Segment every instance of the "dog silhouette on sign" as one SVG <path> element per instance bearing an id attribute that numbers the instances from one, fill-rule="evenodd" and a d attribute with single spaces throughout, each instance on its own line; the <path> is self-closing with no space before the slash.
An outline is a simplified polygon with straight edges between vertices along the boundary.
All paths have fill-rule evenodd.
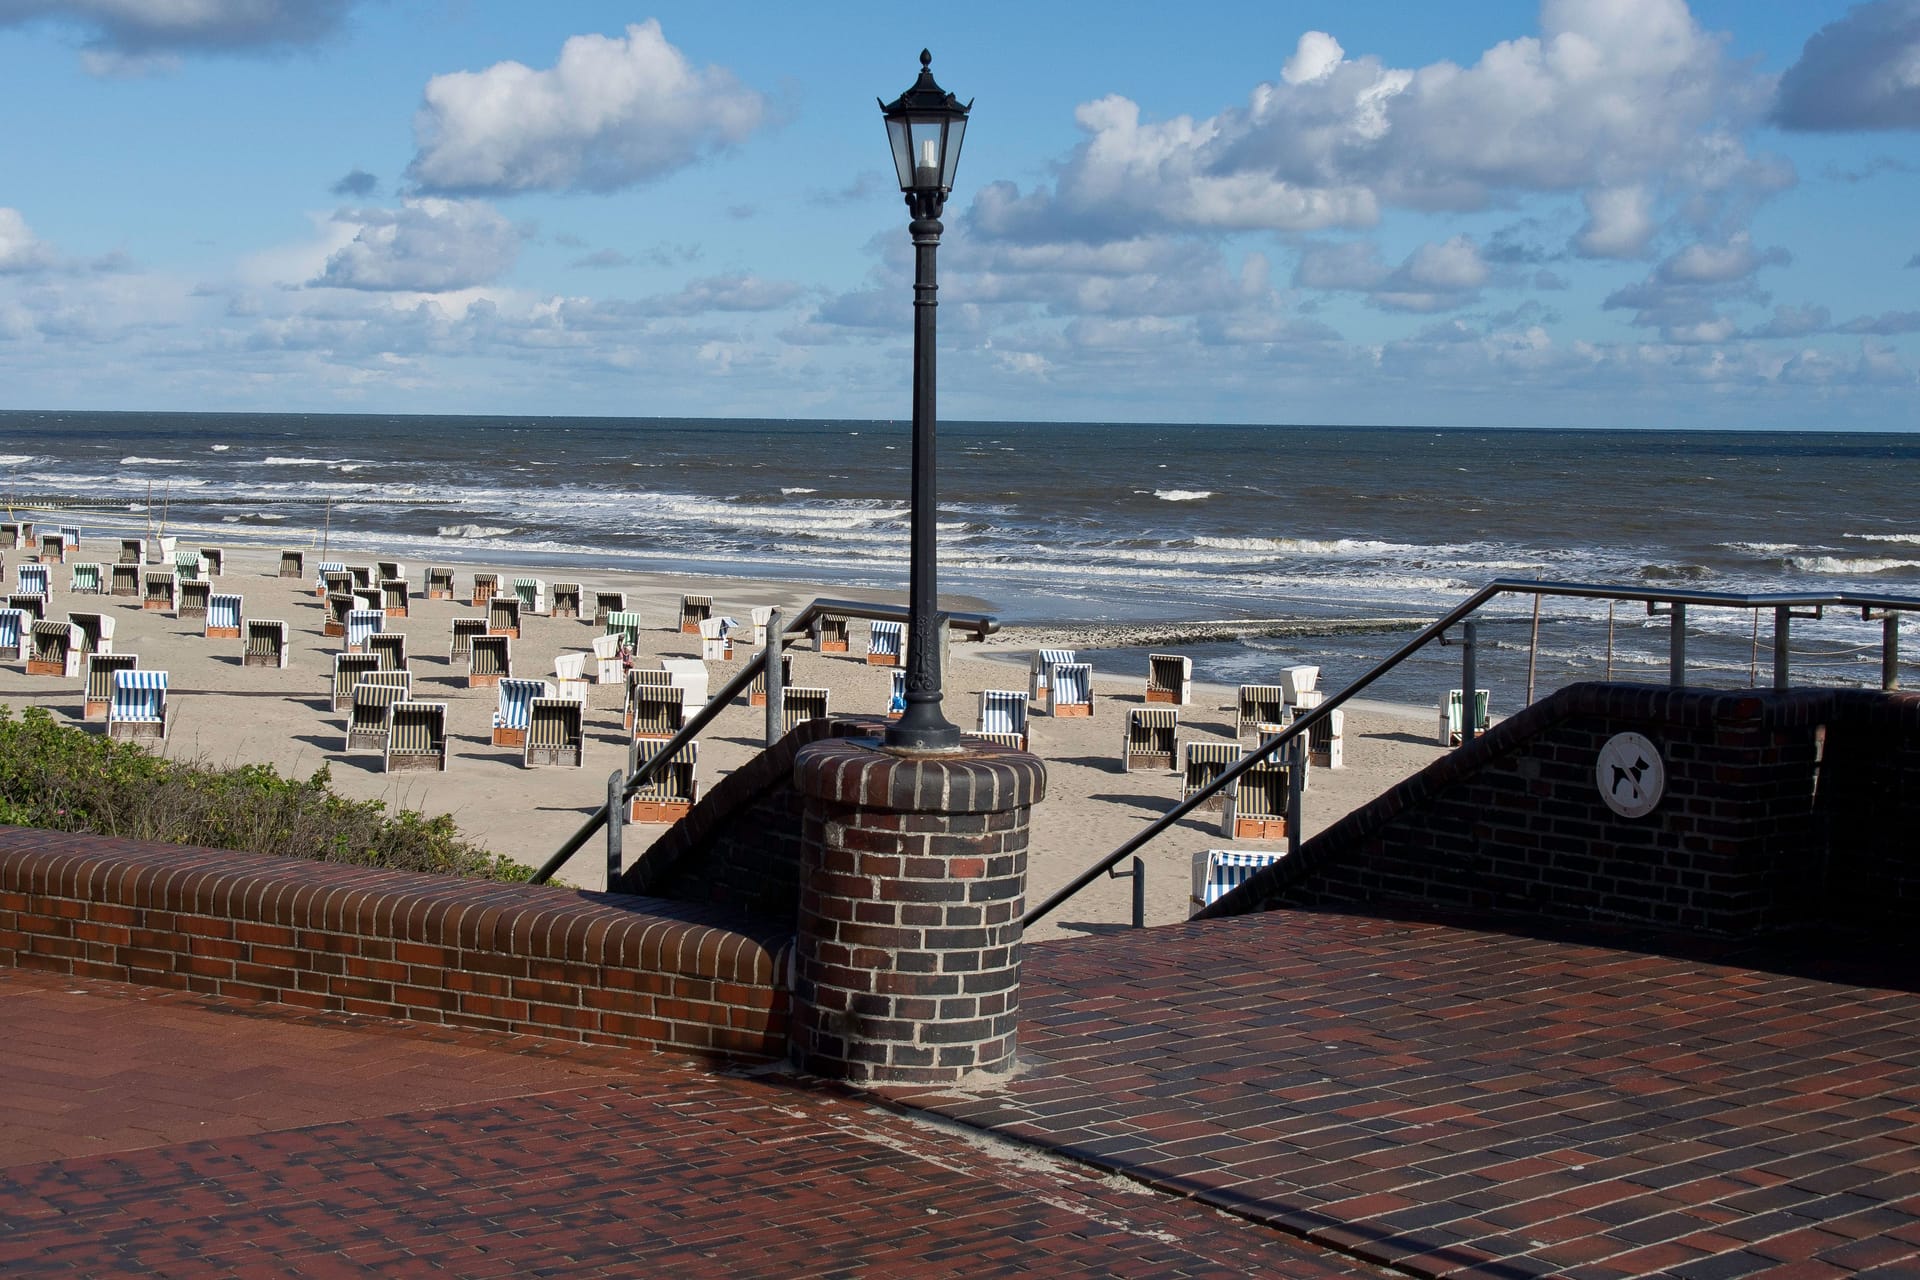
<path id="1" fill-rule="evenodd" d="M 1622 783 L 1627 783 L 1631 788 L 1631 799 L 1638 800 L 1642 795 L 1641 781 L 1647 769 L 1651 767 L 1651 762 L 1638 755 L 1632 765 L 1612 765 L 1613 777 L 1611 787 L 1611 793 L 1617 797 Z"/>

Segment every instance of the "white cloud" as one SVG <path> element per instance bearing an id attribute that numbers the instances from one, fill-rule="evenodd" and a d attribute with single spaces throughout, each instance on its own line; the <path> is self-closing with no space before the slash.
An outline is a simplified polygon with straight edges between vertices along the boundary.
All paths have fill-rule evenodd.
<path id="1" fill-rule="evenodd" d="M 1858 6 L 1808 39 L 1799 59 L 1781 78 L 1773 119 L 1788 130 L 1825 131 L 1920 129 L 1920 0 L 1880 0 Z"/>
<path id="2" fill-rule="evenodd" d="M 567 39 L 553 68 L 538 70 L 508 60 L 481 71 L 445 74 L 430 79 L 414 126 L 418 149 L 407 175 L 423 191 L 466 194 L 551 190 L 613 191 L 655 178 L 691 164 L 706 152 L 742 141 L 760 124 L 766 111 L 763 99 L 722 68 L 696 69 L 664 37 L 657 20 L 628 26 L 624 38 L 584 35 Z"/>
<path id="3" fill-rule="evenodd" d="M 41 270 L 53 264 L 54 256 L 50 247 L 35 236 L 22 214 L 16 209 L 0 206 L 0 274 L 14 274 Z"/>
<path id="4" fill-rule="evenodd" d="M 1651 194 L 1645 186 L 1635 184 L 1627 186 L 1594 188 L 1582 194 L 1589 218 L 1574 240 L 1574 247 L 1582 256 L 1594 258 L 1637 258 L 1643 255 L 1657 228 L 1652 212 Z"/>
<path id="5" fill-rule="evenodd" d="M 1747 232 L 1737 233 L 1721 244 L 1695 243 L 1685 247 L 1661 263 L 1657 270 L 1659 277 L 1669 284 L 1721 284 L 1745 279 L 1765 265 L 1785 265 L 1791 262 L 1791 255 L 1783 248 L 1755 249 Z"/>
<path id="6" fill-rule="evenodd" d="M 514 264 L 524 234 L 490 206 L 480 202 L 425 198 L 406 201 L 399 209 L 342 210 L 334 222 L 355 229 L 352 239 L 330 254 L 318 274 L 308 282 L 312 286 L 381 291 L 441 292 L 469 288 L 496 280 Z"/>
<path id="7" fill-rule="evenodd" d="M 1433 312 L 1471 304 L 1489 277 L 1489 270 L 1476 245 L 1464 235 L 1420 246 L 1395 269 L 1380 260 L 1376 245 L 1363 241 L 1310 245 L 1303 251 L 1292 282 L 1302 288 L 1362 293 L 1378 306 L 1393 310 Z"/>
<path id="8" fill-rule="evenodd" d="M 42 21 L 77 29 L 87 37 L 82 64 L 92 74 L 107 76 L 142 74 L 176 66 L 175 54 L 275 52 L 319 42 L 337 31 L 355 0 L 0 0 L 0 26 Z"/>

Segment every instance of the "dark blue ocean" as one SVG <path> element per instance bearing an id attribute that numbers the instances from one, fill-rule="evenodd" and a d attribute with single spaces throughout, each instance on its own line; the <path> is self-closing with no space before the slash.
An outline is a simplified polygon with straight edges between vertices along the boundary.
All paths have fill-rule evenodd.
<path id="1" fill-rule="evenodd" d="M 1868 434 L 946 423 L 940 429 L 942 588 L 984 599 L 1009 623 L 1432 617 L 1491 578 L 1517 576 L 1722 589 L 1821 590 L 1850 587 L 1920 596 L 1920 434 Z M 277 545 L 377 551 L 430 562 L 545 562 L 576 568 L 649 570 L 817 580 L 842 593 L 905 586 L 908 426 L 898 422 L 27 412 L 0 413 L 0 466 L 12 501 L 78 500 L 144 521 L 149 500 L 175 530 Z M 1201 675 L 1227 684 L 1266 678 L 1291 661 L 1321 661 L 1333 685 L 1403 638 L 1383 635 L 1268 638 L 1193 647 Z M 1541 685 L 1599 673 L 1605 605 L 1549 603 L 1539 653 Z M 1800 624 L 1809 678 L 1862 682 L 1877 675 L 1877 634 L 1855 620 Z M 1712 683 L 1745 683 L 1751 669 L 1751 614 L 1696 615 L 1695 660 Z M 1488 679 L 1508 692 L 1524 679 L 1531 602 L 1516 601 L 1489 625 Z M 1615 671 L 1661 675 L 1667 625 L 1635 606 L 1616 615 Z M 1396 692 L 1425 702 L 1432 676 Z"/>

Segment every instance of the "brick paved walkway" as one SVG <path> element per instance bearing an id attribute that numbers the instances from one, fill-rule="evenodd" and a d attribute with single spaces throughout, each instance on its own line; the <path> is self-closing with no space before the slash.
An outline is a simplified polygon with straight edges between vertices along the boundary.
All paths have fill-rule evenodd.
<path id="1" fill-rule="evenodd" d="M 1649 1274 L 1685 1277 L 1920 1275 L 1920 998 L 1906 991 L 1758 971 L 1731 945 L 1682 958 L 1434 925 L 1280 911 L 1260 916 L 1036 947 L 1029 955 L 1022 1036 L 1032 1069 L 996 1097 L 912 1097 L 912 1103 L 1029 1140 L 1422 1275 L 1555 1276 L 1594 1280 Z"/>
<path id="2" fill-rule="evenodd" d="M 860 1276 L 1370 1277 L 1375 1271 L 1211 1209 L 788 1081 L 720 1076 L 681 1059 L 600 1049 L 549 1049 L 517 1040 L 297 1014 L 274 1018 L 219 1000 L 0 970 L 0 1078 L 32 1080 L 33 1089 L 0 1114 L 0 1275 L 491 1277 L 495 1275 Z M 59 1159 L 82 1134 L 118 1154 Z M 206 1126 L 229 1136 L 188 1142 Z"/>

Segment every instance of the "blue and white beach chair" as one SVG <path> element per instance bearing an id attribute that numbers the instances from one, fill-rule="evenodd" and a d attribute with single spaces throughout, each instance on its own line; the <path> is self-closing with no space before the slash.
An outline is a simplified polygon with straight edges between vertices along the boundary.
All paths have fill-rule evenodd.
<path id="1" fill-rule="evenodd" d="M 1090 663 L 1063 662 L 1054 664 L 1048 674 L 1047 702 L 1049 716 L 1055 718 L 1092 717 L 1094 713 L 1094 695 Z"/>
<path id="2" fill-rule="evenodd" d="M 135 669 L 114 672 L 112 697 L 108 708 L 107 731 L 110 738 L 164 741 L 167 733 L 167 672 Z"/>
<path id="3" fill-rule="evenodd" d="M 344 561 L 320 561 L 315 568 L 315 574 L 314 585 L 317 595 L 324 597 L 328 590 L 327 575 L 347 573 L 347 567 Z"/>
<path id="4" fill-rule="evenodd" d="M 0 608 L 0 659 L 20 660 L 32 617 L 26 611 L 14 608 Z"/>
<path id="5" fill-rule="evenodd" d="M 239 639 L 241 635 L 244 598 L 237 594 L 210 594 L 203 627 L 203 636 L 207 638 Z"/>
<path id="6" fill-rule="evenodd" d="M 1213 849 L 1194 854 L 1192 905 L 1195 911 L 1202 909 L 1250 879 L 1261 870 L 1278 862 L 1283 855 L 1277 852 Z"/>
<path id="7" fill-rule="evenodd" d="M 43 564 L 29 563 L 22 563 L 16 566 L 16 593 L 50 596 L 51 588 L 51 577 L 49 567 Z"/>
<path id="8" fill-rule="evenodd" d="M 1051 669 L 1054 665 L 1076 662 L 1076 655 L 1074 650 L 1041 648 L 1035 652 L 1030 662 L 1029 701 L 1040 702 L 1049 687 Z"/>
<path id="9" fill-rule="evenodd" d="M 1029 740 L 1028 699 L 1025 693 L 1015 690 L 982 690 L 979 699 L 978 729 L 981 733 L 998 735 L 1013 734 L 1018 736 L 1020 749 L 1027 749 Z"/>
<path id="10" fill-rule="evenodd" d="M 903 623 L 896 621 L 875 621 L 870 624 L 866 659 L 868 666 L 896 667 L 902 664 L 905 628 Z"/>
<path id="11" fill-rule="evenodd" d="M 897 718 L 903 715 L 906 708 L 905 668 L 895 668 L 891 673 L 891 689 L 887 714 L 888 718 Z"/>
<path id="12" fill-rule="evenodd" d="M 385 611 L 378 609 L 353 609 L 348 612 L 346 620 L 346 652 L 362 652 L 369 636 L 384 631 Z"/>
<path id="13" fill-rule="evenodd" d="M 497 707 L 492 720 L 492 744 L 498 746 L 524 747 L 532 703 L 535 698 L 553 698 L 556 692 L 547 681 L 506 677 L 499 681 Z"/>

